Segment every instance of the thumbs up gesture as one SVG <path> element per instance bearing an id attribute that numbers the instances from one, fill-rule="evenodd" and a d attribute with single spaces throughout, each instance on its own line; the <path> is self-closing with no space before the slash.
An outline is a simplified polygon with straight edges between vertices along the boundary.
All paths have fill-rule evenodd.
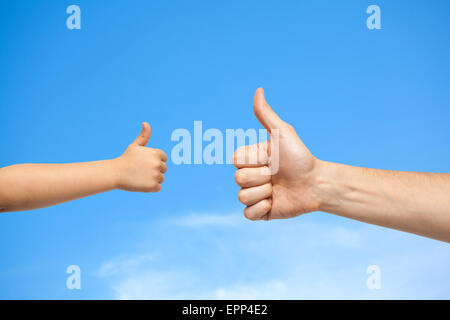
<path id="1" fill-rule="evenodd" d="M 254 112 L 257 118 L 271 136 L 267 142 L 242 147 L 237 149 L 233 157 L 233 163 L 238 169 L 235 175 L 236 183 L 243 188 L 238 193 L 239 200 L 247 206 L 244 210 L 244 215 L 251 220 L 264 220 L 290 218 L 319 209 L 319 201 L 315 189 L 320 161 L 313 156 L 303 143 L 292 126 L 280 119 L 266 102 L 263 89 L 259 87 L 255 94 L 253 105 Z M 270 170 L 274 164 L 270 159 L 278 161 L 276 170 Z M 276 148 L 270 146 L 274 143 L 278 144 Z M 270 154 L 274 150 L 279 154 Z"/>
<path id="2" fill-rule="evenodd" d="M 118 188 L 126 191 L 147 192 L 157 192 L 161 190 L 161 185 L 164 181 L 164 174 L 167 170 L 166 162 L 168 157 L 162 150 L 146 147 L 151 135 L 151 129 L 149 123 L 145 122 L 142 125 L 142 130 L 138 137 L 131 143 L 120 158 L 115 159 L 115 169 L 117 176 Z"/>

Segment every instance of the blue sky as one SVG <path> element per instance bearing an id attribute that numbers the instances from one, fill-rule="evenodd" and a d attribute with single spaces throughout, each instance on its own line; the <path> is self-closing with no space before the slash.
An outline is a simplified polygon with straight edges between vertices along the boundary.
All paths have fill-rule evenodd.
<path id="1" fill-rule="evenodd" d="M 283 119 L 294 125 L 306 145 L 319 159 L 375 168 L 415 171 L 449 172 L 450 164 L 450 28 L 449 1 L 79 1 L 0 1 L 0 167 L 20 163 L 55 163 L 97 160 L 119 156 L 140 131 L 140 123 L 147 120 L 153 128 L 149 146 L 159 147 L 169 153 L 175 144 L 169 137 L 177 127 L 192 130 L 195 119 L 203 121 L 203 128 L 261 128 L 252 112 L 253 90 L 263 85 L 267 100 Z M 244 220 L 234 181 L 234 168 L 229 165 L 175 165 L 169 160 L 164 188 L 159 194 L 140 194 L 115 191 L 44 209 L 23 213 L 8 213 L 0 216 L 0 298 L 48 299 L 181 298 L 450 298 L 450 251 L 449 244 L 348 220 L 324 213 L 312 213 L 292 220 L 256 223 Z M 82 290 L 66 290 L 66 267 L 73 264 L 81 266 Z M 72 4 L 81 6 L 82 30 L 66 29 L 66 7 Z M 380 5 L 382 30 L 368 30 L 366 8 L 371 4 Z M 377 264 L 381 271 L 381 290 L 366 289 L 367 266 Z"/>

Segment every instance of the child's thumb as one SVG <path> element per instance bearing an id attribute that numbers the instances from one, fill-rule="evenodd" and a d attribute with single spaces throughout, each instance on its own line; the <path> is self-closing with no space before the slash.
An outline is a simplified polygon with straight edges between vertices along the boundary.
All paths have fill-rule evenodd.
<path id="1" fill-rule="evenodd" d="M 142 130 L 138 137 L 137 137 L 133 143 L 134 144 L 141 146 L 145 146 L 148 142 L 150 138 L 151 134 L 151 129 L 150 125 L 147 122 L 143 122 L 142 125 Z"/>

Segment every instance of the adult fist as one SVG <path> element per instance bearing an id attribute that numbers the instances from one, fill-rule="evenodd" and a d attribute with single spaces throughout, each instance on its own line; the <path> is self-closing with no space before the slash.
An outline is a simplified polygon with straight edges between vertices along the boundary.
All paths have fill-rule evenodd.
<path id="1" fill-rule="evenodd" d="M 319 202 L 315 189 L 318 173 L 319 160 L 315 158 L 305 146 L 292 126 L 281 120 L 265 101 L 263 88 L 256 89 L 253 105 L 255 115 L 268 132 L 270 137 L 267 142 L 242 147 L 237 149 L 233 157 L 233 163 L 238 169 L 235 175 L 236 183 L 243 188 L 238 193 L 239 200 L 247 206 L 244 210 L 244 215 L 251 220 L 264 220 L 290 218 L 305 213 L 318 210 Z"/>
<path id="2" fill-rule="evenodd" d="M 168 157 L 162 150 L 146 147 L 151 135 L 151 129 L 149 123 L 145 122 L 142 125 L 142 131 L 132 144 L 131 143 L 121 157 L 114 160 L 117 177 L 117 187 L 122 190 L 138 192 L 157 192 L 161 190 L 161 184 L 165 181 L 164 174 L 167 170 L 166 162 Z"/>

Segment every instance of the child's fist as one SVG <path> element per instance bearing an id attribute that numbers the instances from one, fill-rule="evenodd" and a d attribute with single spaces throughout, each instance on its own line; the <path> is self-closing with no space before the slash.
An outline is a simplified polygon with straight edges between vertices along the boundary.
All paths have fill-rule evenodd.
<path id="1" fill-rule="evenodd" d="M 161 190 L 161 184 L 165 181 L 164 174 L 167 170 L 166 162 L 168 157 L 162 150 L 145 147 L 150 138 L 151 132 L 150 126 L 146 121 L 142 125 L 142 130 L 140 134 L 133 143 L 130 144 L 122 156 L 114 160 L 117 179 L 117 187 L 122 190 L 140 192 L 157 192 Z"/>

